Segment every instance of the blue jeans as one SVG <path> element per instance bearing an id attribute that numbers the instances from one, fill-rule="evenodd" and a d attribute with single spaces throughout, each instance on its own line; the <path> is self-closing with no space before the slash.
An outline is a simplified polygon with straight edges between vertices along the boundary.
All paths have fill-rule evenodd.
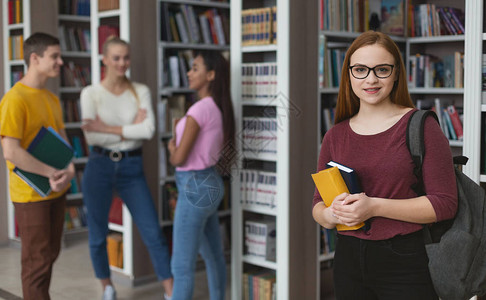
<path id="1" fill-rule="evenodd" d="M 167 242 L 161 231 L 155 207 L 143 172 L 142 157 L 138 156 L 122 158 L 119 162 L 114 162 L 107 156 L 92 151 L 84 171 L 82 184 L 84 201 L 88 211 L 89 244 L 91 257 L 96 277 L 102 279 L 110 277 L 110 272 L 107 255 L 106 240 L 108 232 L 108 217 L 114 190 L 116 190 L 130 212 L 144 242 L 148 249 L 154 268 L 159 280 L 163 280 L 172 277 L 170 270 L 170 256 Z"/>
<path id="2" fill-rule="evenodd" d="M 178 190 L 178 199 L 175 211 L 173 238 L 172 270 L 174 278 L 173 300 L 187 300 L 192 299 L 194 284 L 194 275 L 197 256 L 199 252 L 205 262 L 211 300 L 223 300 L 225 295 L 226 275 L 225 262 L 217 212 L 218 207 L 224 195 L 224 187 L 222 178 L 213 167 L 204 170 L 192 171 L 176 171 L 175 177 Z"/>

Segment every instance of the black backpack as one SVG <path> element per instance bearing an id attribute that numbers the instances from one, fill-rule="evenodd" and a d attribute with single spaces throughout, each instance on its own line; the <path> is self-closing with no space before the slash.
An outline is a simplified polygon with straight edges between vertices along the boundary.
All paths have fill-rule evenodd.
<path id="1" fill-rule="evenodd" d="M 451 299 L 469 299 L 476 295 L 480 296 L 486 293 L 486 205 L 485 190 L 461 172 L 456 165 L 455 172 L 458 194 L 458 209 L 454 219 L 424 226 L 424 236 L 427 254 L 429 258 L 429 269 L 435 289 L 439 297 L 444 300 Z M 432 116 L 437 120 L 437 115 L 433 111 L 420 110 L 413 113 L 408 123 L 407 132 L 407 144 L 415 164 L 414 172 L 418 179 L 418 185 L 413 187 L 418 195 L 423 195 L 422 166 L 423 158 L 426 154 L 424 144 L 424 123 L 427 116 Z M 454 164 L 466 165 L 467 160 L 466 156 L 454 157 Z"/>

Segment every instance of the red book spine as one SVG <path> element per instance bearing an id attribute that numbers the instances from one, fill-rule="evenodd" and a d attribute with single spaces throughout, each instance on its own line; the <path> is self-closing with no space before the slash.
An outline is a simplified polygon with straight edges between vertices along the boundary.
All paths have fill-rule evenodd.
<path id="1" fill-rule="evenodd" d="M 458 114 L 457 111 L 453 105 L 451 105 L 447 107 L 447 111 L 450 117 L 451 121 L 452 124 L 458 140 L 462 140 L 463 136 L 463 128 L 462 123 Z"/>

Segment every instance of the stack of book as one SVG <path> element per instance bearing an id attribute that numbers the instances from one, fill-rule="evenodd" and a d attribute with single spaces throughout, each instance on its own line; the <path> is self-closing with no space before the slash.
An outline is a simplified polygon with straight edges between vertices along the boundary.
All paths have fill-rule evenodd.
<path id="1" fill-rule="evenodd" d="M 269 300 L 276 299 L 276 277 L 275 272 L 271 271 L 255 271 L 251 272 L 245 272 L 243 275 L 243 300 L 257 300 L 255 299 L 264 300 Z"/>
<path id="2" fill-rule="evenodd" d="M 242 78 L 241 76 L 242 84 L 242 100 L 248 100 L 271 99 L 277 94 L 277 63 L 244 63 L 242 66 Z"/>
<path id="3" fill-rule="evenodd" d="M 272 172 L 268 172 L 252 170 L 241 170 L 240 173 L 241 203 L 243 204 L 274 209 L 277 205 L 277 199 L 276 195 L 277 191 L 277 178 L 276 174 Z"/>
<path id="4" fill-rule="evenodd" d="M 276 44 L 277 34 L 277 28 L 276 24 L 277 20 L 276 11 L 276 6 L 268 7 L 256 9 L 249 9 L 241 11 L 242 19 L 242 46 L 265 45 L 272 44 Z"/>
<path id="5" fill-rule="evenodd" d="M 274 220 L 245 220 L 245 253 L 248 255 L 258 257 L 268 261 L 276 262 L 276 229 Z"/>
<path id="6" fill-rule="evenodd" d="M 123 237 L 121 233 L 110 233 L 107 238 L 107 244 L 108 260 L 110 265 L 115 267 L 122 268 L 123 268 Z"/>

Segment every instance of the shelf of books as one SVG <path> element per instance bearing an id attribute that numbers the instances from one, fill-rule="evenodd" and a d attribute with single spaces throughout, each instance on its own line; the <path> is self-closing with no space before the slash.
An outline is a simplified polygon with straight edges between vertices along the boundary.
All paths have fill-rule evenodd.
<path id="1" fill-rule="evenodd" d="M 82 197 L 82 174 L 89 154 L 89 150 L 81 130 L 80 102 L 79 98 L 81 89 L 91 83 L 91 64 L 90 60 L 91 54 L 90 21 L 90 1 L 59 0 L 58 23 L 58 35 L 64 64 L 61 68 L 59 95 L 64 114 L 65 127 L 69 140 L 75 151 L 75 157 L 74 162 L 76 170 L 75 176 L 71 182 L 71 188 L 67 197 L 67 204 L 65 216 L 65 227 L 64 234 L 78 234 L 87 231 L 86 209 L 83 204 Z"/>
<path id="2" fill-rule="evenodd" d="M 229 13 L 230 5 L 228 1 L 195 1 L 173 0 L 157 0 L 157 11 L 158 63 L 157 67 L 158 73 L 158 99 L 156 108 L 158 119 L 157 133 L 158 145 L 160 194 L 159 201 L 159 213 L 160 223 L 166 236 L 171 244 L 174 213 L 178 194 L 174 174 L 175 170 L 169 161 L 168 141 L 173 137 L 174 121 L 184 116 L 188 108 L 197 100 L 194 90 L 190 89 L 186 73 L 192 68 L 193 50 L 204 50 L 221 51 L 226 57 L 230 48 L 229 29 Z M 225 178 L 225 196 L 219 209 L 220 225 L 225 253 L 229 253 L 230 245 L 230 197 L 229 180 Z"/>
<path id="3" fill-rule="evenodd" d="M 288 260 L 288 238 L 286 233 L 288 229 L 288 193 L 283 189 L 277 189 L 279 185 L 286 186 L 289 178 L 284 174 L 288 168 L 288 121 L 285 117 L 280 120 L 278 116 L 287 116 L 282 105 L 287 105 L 283 96 L 279 99 L 277 94 L 288 95 L 285 83 L 289 81 L 285 71 L 288 70 L 288 50 L 285 46 L 286 37 L 277 36 L 277 16 L 284 19 L 288 12 L 284 1 L 232 1 L 231 16 L 231 36 L 232 94 L 235 109 L 238 157 L 237 167 L 233 175 L 232 185 L 234 197 L 232 207 L 232 299 L 245 299 L 257 288 L 265 290 L 263 300 L 278 295 L 277 299 L 289 299 L 287 283 L 289 279 Z M 285 24 L 279 23 L 278 29 L 284 31 Z"/>
<path id="4" fill-rule="evenodd" d="M 24 5 L 24 0 L 3 0 L 2 3 L 3 8 L 2 12 L 3 44 L 4 86 L 3 94 L 14 85 L 25 73 L 27 69 L 23 55 L 23 40 L 30 35 L 31 28 L 30 19 L 30 5 Z M 14 207 L 10 200 L 8 203 L 8 238 L 19 241 L 18 232 L 15 224 Z M 8 193 L 8 189 L 6 189 L 6 199 L 10 199 Z M 4 186 L 8 186 L 8 170 L 6 170 L 7 174 L 7 184 Z"/>
<path id="5" fill-rule="evenodd" d="M 113 35 L 118 36 L 129 43 L 130 39 L 130 5 L 129 0 L 91 0 L 90 9 L 91 19 L 90 28 L 91 70 L 91 82 L 94 84 L 99 83 L 103 77 L 102 54 L 102 46 L 106 39 Z M 131 281 L 126 284 L 133 284 L 134 277 L 134 266 L 133 223 L 129 211 L 118 196 L 114 196 L 109 216 L 109 226 L 110 233 L 107 239 L 107 244 L 110 267 L 115 273 L 115 280 L 119 280 L 122 282 Z"/>

